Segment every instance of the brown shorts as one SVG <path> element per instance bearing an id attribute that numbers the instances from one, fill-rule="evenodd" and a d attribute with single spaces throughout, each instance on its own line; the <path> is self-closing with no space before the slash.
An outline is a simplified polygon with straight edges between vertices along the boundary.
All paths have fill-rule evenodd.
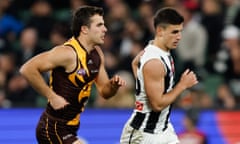
<path id="1" fill-rule="evenodd" d="M 80 126 L 69 126 L 65 124 L 67 123 L 63 121 L 55 118 L 49 115 L 45 112 L 44 112 L 41 117 L 38 123 L 36 130 L 36 134 L 37 140 L 39 144 L 71 144 L 78 139 L 77 135 L 77 131 L 79 127 Z"/>

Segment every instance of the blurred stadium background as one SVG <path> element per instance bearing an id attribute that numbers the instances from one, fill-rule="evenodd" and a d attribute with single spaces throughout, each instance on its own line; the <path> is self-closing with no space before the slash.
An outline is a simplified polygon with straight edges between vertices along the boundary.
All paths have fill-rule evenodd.
<path id="1" fill-rule="evenodd" d="M 182 40 L 177 49 L 172 53 L 175 58 L 176 72 L 176 82 L 179 78 L 179 75 L 187 68 L 194 70 L 197 74 L 200 82 L 197 86 L 185 91 L 177 100 L 174 104 L 173 112 L 171 118 L 177 132 L 180 132 L 186 128 L 183 124 L 183 120 L 188 110 L 196 109 L 198 123 L 195 127 L 207 136 L 208 144 L 240 144 L 240 138 L 240 31 L 240 0 L 234 0 L 116 0 L 71 0 L 67 1 L 49 0 L 22 1 L 14 0 L 0 0 L 0 144 L 28 144 L 36 143 L 35 134 L 35 129 L 38 119 L 46 104 L 46 99 L 35 92 L 26 82 L 18 72 L 19 68 L 25 61 L 39 53 L 50 49 L 56 45 L 61 44 L 71 36 L 70 28 L 71 12 L 78 7 L 86 4 L 104 7 L 106 24 L 108 32 L 105 38 L 105 43 L 102 47 L 105 55 L 107 72 L 111 76 L 117 73 L 126 79 L 128 85 L 120 90 L 116 96 L 108 101 L 103 100 L 97 93 L 93 86 L 91 99 L 89 101 L 86 110 L 82 115 L 81 124 L 79 135 L 90 144 L 117 144 L 120 136 L 122 127 L 130 114 L 131 110 L 134 106 L 134 81 L 131 70 L 131 61 L 136 54 L 152 39 L 154 30 L 151 22 L 154 12 L 159 8 L 166 6 L 170 6 L 179 10 L 185 19 L 185 28 L 182 34 Z M 48 82 L 48 73 L 44 73 L 44 77 Z"/>

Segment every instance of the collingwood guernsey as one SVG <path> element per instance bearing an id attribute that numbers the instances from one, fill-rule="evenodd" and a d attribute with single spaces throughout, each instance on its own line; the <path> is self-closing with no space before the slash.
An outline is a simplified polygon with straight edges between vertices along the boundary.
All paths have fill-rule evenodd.
<path id="1" fill-rule="evenodd" d="M 136 88 L 136 92 L 135 96 L 136 100 L 135 107 L 134 111 L 130 118 L 128 122 L 132 128 L 149 133 L 158 133 L 162 132 L 168 127 L 170 111 L 171 111 L 171 105 L 165 107 L 162 111 L 156 112 L 153 111 L 148 101 L 148 97 L 146 94 L 144 87 L 143 68 L 145 63 L 153 59 L 157 59 L 163 63 L 165 70 L 164 94 L 168 92 L 173 88 L 174 82 L 174 63 L 172 58 L 170 54 L 170 52 L 163 51 L 163 50 L 151 44 L 150 44 L 145 48 L 144 52 L 145 51 L 140 60 L 137 71 Z"/>

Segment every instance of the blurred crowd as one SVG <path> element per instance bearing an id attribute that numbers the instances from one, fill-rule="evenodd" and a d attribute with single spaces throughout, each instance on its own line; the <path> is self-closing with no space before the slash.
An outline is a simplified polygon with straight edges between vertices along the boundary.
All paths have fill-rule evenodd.
<path id="1" fill-rule="evenodd" d="M 117 73 L 123 77 L 127 82 L 127 86 L 120 89 L 116 96 L 107 101 L 103 100 L 98 95 L 94 86 L 92 90 L 93 92 L 88 104 L 89 107 L 131 108 L 134 104 L 134 99 L 135 85 L 131 67 L 131 62 L 135 55 L 144 48 L 148 41 L 152 39 L 154 31 L 152 21 L 153 14 L 158 8 L 169 6 L 176 8 L 185 18 L 185 27 L 182 33 L 182 39 L 177 49 L 172 52 L 175 58 L 176 72 L 176 82 L 180 76 L 179 76 L 186 68 L 190 68 L 196 72 L 200 82 L 199 84 L 181 94 L 174 105 L 177 108 L 222 109 L 226 110 L 237 109 L 240 107 L 240 0 L 71 0 L 67 1 L 47 0 L 21 1 L 13 0 L 0 0 L 0 108 L 23 107 L 40 107 L 45 106 L 47 100 L 35 92 L 18 72 L 20 66 L 30 58 L 55 46 L 63 43 L 71 37 L 70 24 L 72 11 L 82 5 L 93 5 L 103 7 L 105 12 L 105 22 L 108 29 L 105 39 L 105 43 L 102 47 L 105 55 L 105 64 L 109 75 L 111 76 Z M 43 73 L 47 81 L 48 81 L 48 73 Z"/>

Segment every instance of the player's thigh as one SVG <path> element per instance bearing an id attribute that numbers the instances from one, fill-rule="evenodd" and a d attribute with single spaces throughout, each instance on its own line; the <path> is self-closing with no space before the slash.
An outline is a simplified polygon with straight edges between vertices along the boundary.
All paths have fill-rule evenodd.
<path id="1" fill-rule="evenodd" d="M 126 124 L 121 135 L 120 144 L 140 144 L 141 140 L 142 142 L 143 137 L 142 133 L 139 131 L 134 129 L 127 124 L 127 126 Z"/>

